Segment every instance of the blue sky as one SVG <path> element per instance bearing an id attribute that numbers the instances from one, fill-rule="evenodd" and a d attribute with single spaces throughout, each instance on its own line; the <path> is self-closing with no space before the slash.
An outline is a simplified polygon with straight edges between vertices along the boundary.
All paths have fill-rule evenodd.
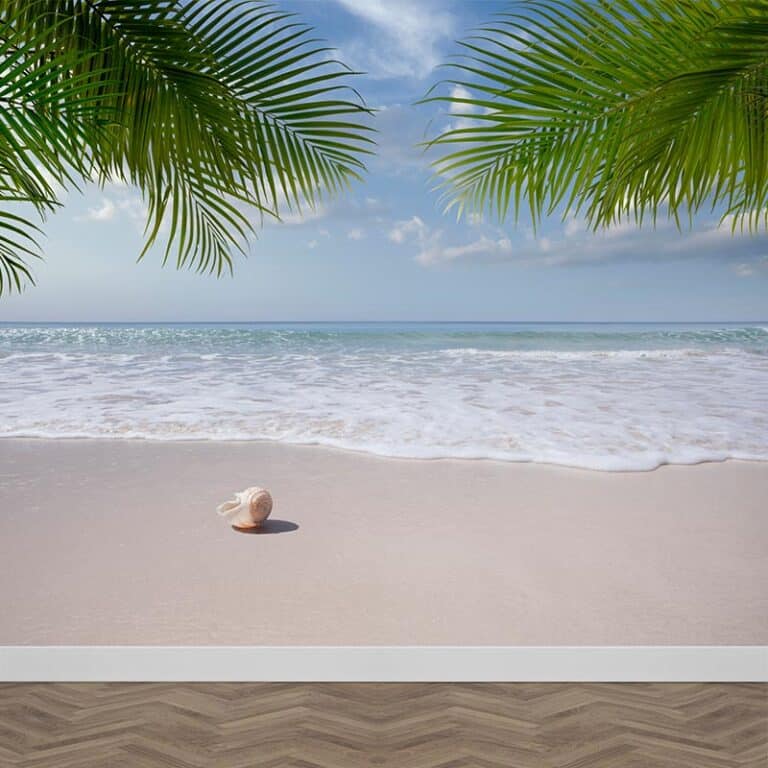
<path id="1" fill-rule="evenodd" d="M 237 259 L 234 276 L 217 279 L 160 267 L 157 252 L 135 264 L 142 242 L 142 203 L 135 190 L 113 185 L 67 194 L 64 208 L 46 223 L 45 262 L 34 265 L 38 286 L 0 300 L 0 320 L 75 321 L 314 320 L 764 320 L 768 318 L 768 236 L 730 235 L 714 215 L 700 215 L 693 230 L 680 233 L 664 222 L 655 230 L 623 226 L 594 236 L 577 220 L 547 219 L 535 237 L 524 215 L 517 226 L 475 220 L 458 222 L 443 214 L 430 178 L 429 159 L 414 145 L 455 118 L 436 107 L 412 105 L 437 78 L 433 67 L 457 51 L 454 42 L 506 4 L 498 2 L 443 0 L 284 0 L 280 6 L 297 12 L 340 51 L 340 59 L 367 74 L 355 80 L 370 106 L 378 108 L 379 155 L 370 161 L 367 179 L 349 193 L 302 218 L 290 215 L 284 223 L 265 225 L 247 260 Z"/>

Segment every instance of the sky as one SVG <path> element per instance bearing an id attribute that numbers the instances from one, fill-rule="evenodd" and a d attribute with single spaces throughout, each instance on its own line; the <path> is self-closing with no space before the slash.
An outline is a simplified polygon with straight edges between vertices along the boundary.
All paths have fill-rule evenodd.
<path id="1" fill-rule="evenodd" d="M 550 218 L 535 232 L 524 214 L 516 225 L 473 218 L 457 222 L 452 214 L 444 214 L 429 165 L 432 158 L 416 145 L 456 119 L 443 106 L 414 104 L 441 75 L 434 69 L 457 51 L 456 41 L 506 6 L 505 2 L 444 0 L 283 0 L 279 6 L 297 13 L 337 50 L 340 59 L 363 74 L 353 80 L 369 106 L 376 107 L 377 155 L 369 161 L 367 177 L 346 194 L 306 214 L 263 226 L 246 259 L 236 257 L 234 276 L 218 278 L 161 267 L 158 251 L 135 263 L 142 246 L 143 205 L 138 191 L 117 184 L 66 194 L 64 207 L 45 223 L 44 261 L 33 265 L 37 285 L 0 299 L 0 321 L 299 321 L 322 320 L 621 321 L 762 321 L 768 319 L 768 235 L 732 235 L 716 214 L 698 216 L 693 229 L 680 232 L 664 221 L 654 229 L 624 225 L 593 235 L 578 218 Z"/>

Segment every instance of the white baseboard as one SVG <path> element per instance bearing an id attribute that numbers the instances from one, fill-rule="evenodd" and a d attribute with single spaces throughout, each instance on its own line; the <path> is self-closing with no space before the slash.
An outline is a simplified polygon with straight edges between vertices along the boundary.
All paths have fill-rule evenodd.
<path id="1" fill-rule="evenodd" d="M 606 647 L 369 647 L 267 647 L 65 646 L 0 646 L 0 682 L 141 682 L 145 681 L 196 682 L 230 681 L 235 682 L 564 682 L 768 682 L 768 646 L 628 646 Z"/>

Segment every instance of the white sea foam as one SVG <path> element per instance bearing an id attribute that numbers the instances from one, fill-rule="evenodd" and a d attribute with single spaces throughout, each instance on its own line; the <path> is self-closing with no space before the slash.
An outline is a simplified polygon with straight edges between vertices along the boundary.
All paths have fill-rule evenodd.
<path id="1" fill-rule="evenodd" d="M 238 328 L 27 328 L 0 326 L 0 436 L 144 438 L 148 439 L 267 440 L 320 444 L 400 457 L 460 457 L 545 462 L 607 470 L 648 470 L 663 463 L 685 463 L 732 458 L 768 460 L 768 331 L 756 327 L 683 331 L 674 328 L 628 331 L 454 329 Z"/>

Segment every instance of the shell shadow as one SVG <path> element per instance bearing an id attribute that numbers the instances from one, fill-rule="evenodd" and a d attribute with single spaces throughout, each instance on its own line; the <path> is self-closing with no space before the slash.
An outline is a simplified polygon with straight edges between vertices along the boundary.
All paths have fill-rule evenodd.
<path id="1" fill-rule="evenodd" d="M 232 529 L 238 533 L 249 535 L 262 535 L 277 534 L 295 531 L 299 529 L 299 525 L 293 522 L 279 519 L 266 519 L 260 527 L 245 529 L 232 526 Z"/>

